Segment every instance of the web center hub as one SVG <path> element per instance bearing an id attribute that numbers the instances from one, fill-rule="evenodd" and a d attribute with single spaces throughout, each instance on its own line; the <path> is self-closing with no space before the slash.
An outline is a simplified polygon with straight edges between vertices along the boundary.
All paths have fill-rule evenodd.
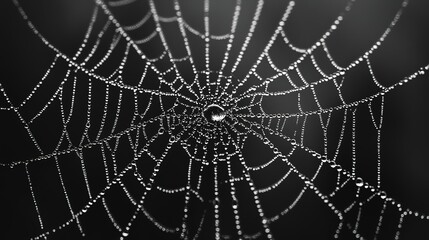
<path id="1" fill-rule="evenodd" d="M 204 109 L 202 113 L 203 117 L 209 122 L 212 123 L 219 122 L 223 121 L 226 116 L 226 112 L 225 112 L 224 108 L 216 104 L 211 104 L 204 108 Z"/>

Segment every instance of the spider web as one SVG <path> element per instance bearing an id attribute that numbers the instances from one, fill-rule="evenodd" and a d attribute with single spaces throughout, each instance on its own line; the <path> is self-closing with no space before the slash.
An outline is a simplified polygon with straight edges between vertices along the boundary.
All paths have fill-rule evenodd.
<path id="1" fill-rule="evenodd" d="M 348 64 L 336 60 L 335 49 L 329 42 L 354 14 L 359 1 L 344 2 L 317 38 L 307 47 L 299 47 L 289 37 L 288 29 L 300 2 L 269 3 L 262 0 L 250 2 L 240 0 L 218 3 L 208 0 L 190 3 L 179 1 L 96 0 L 86 31 L 78 49 L 70 55 L 51 42 L 37 27 L 17 0 L 13 2 L 32 33 L 52 55 L 49 65 L 42 76 L 23 100 L 17 102 L 1 83 L 2 112 L 12 113 L 29 144 L 24 148 L 30 157 L 0 163 L 3 169 L 24 180 L 27 208 L 35 214 L 30 218 L 31 232 L 24 233 L 26 238 L 36 239 L 98 237 L 123 239 L 150 236 L 156 239 L 278 239 L 303 237 L 310 228 L 327 239 L 399 239 L 404 224 L 418 220 L 428 227 L 429 214 L 407 206 L 386 191 L 382 173 L 389 163 L 383 158 L 382 149 L 386 106 L 389 96 L 413 80 L 426 75 L 429 65 L 424 65 L 402 78 L 395 78 L 387 83 L 378 78 L 373 57 L 389 38 L 409 4 L 407 0 L 397 3 L 375 39 Z M 222 107 L 225 118 L 219 121 L 208 121 L 204 115 L 206 108 L 214 104 Z M 353 74 L 358 68 L 360 72 L 358 85 Z M 355 91 L 357 85 L 364 86 L 365 90 Z"/>

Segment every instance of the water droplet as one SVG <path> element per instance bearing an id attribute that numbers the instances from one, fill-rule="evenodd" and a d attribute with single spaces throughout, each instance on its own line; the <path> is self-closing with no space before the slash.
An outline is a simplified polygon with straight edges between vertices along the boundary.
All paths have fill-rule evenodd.
<path id="1" fill-rule="evenodd" d="M 359 177 L 357 178 L 356 179 L 356 186 L 358 187 L 362 187 L 364 184 L 363 179 Z"/>
<path id="2" fill-rule="evenodd" d="M 158 131 L 158 134 L 162 135 L 165 131 L 164 128 L 161 127 Z"/>
<path id="3" fill-rule="evenodd" d="M 233 199 L 232 201 L 232 205 L 233 209 L 237 209 L 238 207 L 238 200 L 237 199 Z"/>
<path id="4" fill-rule="evenodd" d="M 204 117 L 207 121 L 208 122 L 212 123 L 216 122 L 220 122 L 225 118 L 226 114 L 224 108 L 216 104 L 211 104 L 208 106 L 204 108 L 203 115 Z"/>

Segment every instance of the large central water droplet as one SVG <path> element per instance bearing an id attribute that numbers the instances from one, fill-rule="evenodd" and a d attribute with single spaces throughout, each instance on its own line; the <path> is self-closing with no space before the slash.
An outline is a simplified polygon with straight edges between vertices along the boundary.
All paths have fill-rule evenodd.
<path id="1" fill-rule="evenodd" d="M 203 115 L 207 121 L 212 123 L 221 121 L 225 118 L 226 114 L 224 108 L 223 108 L 220 106 L 215 104 L 211 104 L 204 109 L 203 114 Z"/>

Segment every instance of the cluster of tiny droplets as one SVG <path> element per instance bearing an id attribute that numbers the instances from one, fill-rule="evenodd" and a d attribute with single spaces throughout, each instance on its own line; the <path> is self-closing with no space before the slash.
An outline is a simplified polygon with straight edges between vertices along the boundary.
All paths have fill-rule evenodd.
<path id="1" fill-rule="evenodd" d="M 79 218 L 98 202 L 102 204 L 112 225 L 121 235 L 121 239 L 128 237 L 137 216 L 141 213 L 162 232 L 179 235 L 183 239 L 189 239 L 188 223 L 191 195 L 201 202 L 212 202 L 215 239 L 230 238 L 222 233 L 221 225 L 220 188 L 221 184 L 229 184 L 236 235 L 241 239 L 254 239 L 264 234 L 268 239 L 276 238 L 270 226 L 295 207 L 306 191 L 312 191 L 337 217 L 339 222 L 333 238 L 339 238 L 342 230 L 347 227 L 357 239 L 364 239 L 359 230 L 363 208 L 375 198 L 383 199 L 383 203 L 375 232 L 376 237 L 381 230 L 385 211 L 388 205 L 394 206 L 400 214 L 395 239 L 399 239 L 401 229 L 407 215 L 429 221 L 429 215 L 406 208 L 382 190 L 381 166 L 381 132 L 384 114 L 385 95 L 428 71 L 429 64 L 390 86 L 382 85 L 374 73 L 370 57 L 382 44 L 399 20 L 408 1 L 404 0 L 401 7 L 377 41 L 366 51 L 347 66 L 340 66 L 329 51 L 327 41 L 351 10 L 354 0 L 348 2 L 343 12 L 339 14 L 326 32 L 309 48 L 297 48 L 287 37 L 285 25 L 296 3 L 291 0 L 264 49 L 243 79 L 234 79 L 233 74 L 240 66 L 257 27 L 264 5 L 264 0 L 258 0 L 249 29 L 230 73 L 225 73 L 225 68 L 231 60 L 230 53 L 233 47 L 243 2 L 237 0 L 233 13 L 230 30 L 226 34 L 214 35 L 210 32 L 210 0 L 204 0 L 204 32 L 200 32 L 185 20 L 178 0 L 174 1 L 175 16 L 167 17 L 159 15 L 155 1 L 149 0 L 150 11 L 144 14 L 139 21 L 131 25 L 123 25 L 114 17 L 113 9 L 134 4 L 134 0 L 123 0 L 106 2 L 98 0 L 82 43 L 74 55 L 70 57 L 52 44 L 35 27 L 17 0 L 13 0 L 18 10 L 30 29 L 55 55 L 41 79 L 23 101 L 17 106 L 13 105 L 4 88 L 0 84 L 0 91 L 10 106 L 0 109 L 15 112 L 40 155 L 34 158 L 0 165 L 13 168 L 24 165 L 30 192 L 42 233 L 33 239 L 42 239 L 75 223 L 83 237 L 85 233 Z M 71 218 L 52 229 L 44 229 L 43 214 L 39 209 L 37 193 L 33 188 L 30 167 L 32 163 L 55 159 L 56 168 Z M 357 158 L 356 153 L 357 108 L 366 105 L 377 135 L 377 177 L 375 187 L 356 173 Z M 152 190 L 172 195 L 185 192 L 182 222 L 178 227 L 166 226 L 156 219 L 144 205 L 147 197 Z M 41 121 L 47 110 L 55 101 L 60 102 L 63 131 L 54 151 L 45 154 L 31 130 L 32 122 Z M 168 154 L 175 144 L 182 146 L 189 158 L 186 186 L 170 189 L 156 184 L 162 162 L 168 161 Z M 76 155 L 79 159 L 89 201 L 80 209 L 73 208 L 63 177 L 60 163 L 61 158 L 68 155 Z M 266 216 L 261 198 L 264 194 L 278 188 L 290 175 L 295 175 L 304 183 L 304 187 L 291 204 L 274 216 Z M 379 90 L 375 94 L 347 103 L 341 90 L 348 71 L 365 63 L 372 80 Z M 83 73 L 86 77 L 88 96 L 85 127 L 79 143 L 73 145 L 67 127 L 72 118 L 78 82 L 78 73 Z M 39 111 L 27 120 L 20 112 L 45 82 L 50 80 L 50 73 L 56 71 L 58 62 L 66 62 L 68 69 L 55 92 Z M 245 233 L 242 228 L 240 202 L 235 183 L 244 181 L 251 191 L 263 230 L 255 233 Z M 100 148 L 106 180 L 106 186 L 98 193 L 92 191 L 86 168 L 86 150 L 93 147 Z M 124 223 L 116 219 L 106 199 L 108 192 L 115 185 L 119 186 L 135 209 L 130 219 Z M 297 92 L 298 113 L 266 113 L 261 104 L 266 97 L 283 96 Z M 261 144 L 270 148 L 274 155 L 266 163 L 251 167 L 243 155 L 245 143 L 249 137 L 256 137 Z M 258 186 L 251 177 L 251 172 L 261 171 L 279 160 L 289 168 L 275 183 L 262 187 Z M 305 145 L 304 136 L 307 118 L 318 115 L 323 135 L 323 152 L 318 152 Z M 90 136 L 93 102 L 93 84 L 96 80 L 104 85 L 103 113 L 96 136 Z M 269 52 L 277 39 L 281 39 L 285 46 L 301 56 L 285 69 L 278 67 Z M 123 78 L 130 52 L 137 53 L 144 64 L 139 83 L 130 86 Z M 337 146 L 332 157 L 328 158 L 328 129 L 332 112 L 344 112 Z M 296 150 L 302 150 L 312 156 L 318 164 L 318 170 L 310 177 L 301 172 L 290 160 Z M 336 162 L 345 135 L 346 124 L 351 117 L 352 166 L 350 171 Z M 187 56 L 174 56 L 162 24 L 174 24 L 178 25 Z M 324 165 L 336 171 L 337 177 L 335 189 L 327 193 L 317 187 L 315 182 Z M 333 83 L 342 105 L 325 107 L 316 88 L 323 83 Z M 133 95 L 134 113 L 128 128 L 121 130 L 116 129 L 124 107 L 122 102 L 126 92 Z M 210 41 L 226 41 L 226 48 L 220 69 L 210 69 Z M 200 112 L 209 104 L 219 104 L 227 108 L 221 122 L 207 123 Z M 355 186 L 355 199 L 342 211 L 331 200 L 350 183 Z M 135 156 L 123 169 L 118 169 L 116 154 L 120 146 L 121 139 L 126 139 Z M 204 44 L 204 69 L 196 69 L 189 34 L 197 36 Z M 203 173 L 209 164 L 213 164 L 214 187 L 212 199 L 207 199 L 201 195 Z M 123 179 L 128 172 L 132 174 L 144 189 L 140 198 L 132 195 Z M 103 75 L 100 70 L 111 57 L 114 51 L 120 51 L 123 56 L 110 75 Z M 299 69 L 306 59 L 320 75 L 319 81 L 308 81 Z M 137 164 L 144 155 L 156 163 L 149 178 L 143 177 Z M 146 44 L 158 39 L 164 48 L 157 57 L 149 58 L 143 53 Z M 188 61 L 196 79 L 191 83 L 186 83 L 176 64 Z M 301 91 L 310 90 L 317 109 L 304 111 L 301 105 Z M 314 52 L 320 48 L 336 71 L 329 73 L 324 71 Z M 281 91 L 268 91 L 269 84 L 279 81 L 284 76 L 293 88 Z M 160 156 L 155 156 L 150 150 L 157 140 L 167 135 L 169 140 Z M 63 96 L 65 83 L 72 81 L 70 110 L 66 111 Z M 262 78 L 258 67 L 264 60 L 277 74 Z M 134 39 L 132 33 L 152 23 L 153 31 L 143 38 Z M 109 47 L 95 65 L 90 64 L 102 42 L 109 42 Z M 269 138 L 276 136 L 293 147 L 285 154 Z M 115 108 L 115 116 L 109 134 L 104 135 L 109 108 Z M 243 175 L 234 177 L 231 167 L 232 161 L 240 161 Z M 358 211 L 354 224 L 345 221 L 345 215 L 357 207 Z M 193 238 L 198 238 L 207 216 L 205 209 Z M 221 180 L 218 175 L 221 164 L 226 164 L 228 180 Z M 158 80 L 158 89 L 143 88 L 145 82 Z M 160 70 L 157 63 L 167 59 L 171 65 L 167 70 Z M 374 114 L 372 104 L 376 99 L 381 101 L 380 113 Z M 119 90 L 119 96 L 115 104 L 111 103 L 111 89 Z M 150 96 L 142 113 L 139 107 L 142 96 Z M 292 137 L 284 133 L 286 125 L 293 125 L 295 129 Z M 244 84 L 251 78 L 259 79 L 259 83 L 249 88 Z M 211 160 L 206 146 L 214 142 L 214 156 Z M 154 124 L 159 125 L 158 131 L 150 137 L 148 130 Z M 148 116 L 153 108 L 159 108 L 162 113 L 154 117 Z M 199 167 L 198 176 L 193 176 L 191 170 L 194 165 Z M 157 79 L 146 79 L 149 72 L 156 73 Z M 167 81 L 165 76 L 171 73 L 175 75 L 174 81 Z M 176 99 L 171 107 L 166 104 L 165 99 Z M 60 149 L 63 141 L 69 143 L 68 149 Z M 368 191 L 372 194 L 364 199 L 361 191 Z M 199 179 L 196 188 L 191 183 L 193 179 Z M 95 26 L 97 21 L 104 21 L 101 28 Z M 214 83 L 209 76 L 213 74 L 218 75 Z M 203 149 L 201 160 L 196 154 Z M 297 74 L 298 79 L 292 79 L 291 73 Z M 215 91 L 211 90 L 210 85 L 216 85 Z M 114 29 L 114 34 L 108 35 L 110 29 Z M 101 16 L 107 16 L 107 20 L 102 20 Z M 249 104 L 239 104 L 250 100 Z"/>

